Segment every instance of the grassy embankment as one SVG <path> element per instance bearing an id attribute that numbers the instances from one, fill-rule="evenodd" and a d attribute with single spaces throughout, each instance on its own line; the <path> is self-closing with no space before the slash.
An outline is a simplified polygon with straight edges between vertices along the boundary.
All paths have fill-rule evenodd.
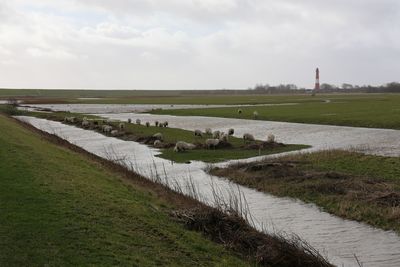
<path id="1" fill-rule="evenodd" d="M 278 160 L 272 160 L 249 164 L 244 164 L 232 166 L 226 169 L 213 169 L 212 173 L 218 175 L 225 176 L 238 183 L 279 196 L 286 196 L 300 199 L 304 201 L 314 203 L 328 212 L 342 217 L 364 222 L 380 228 L 394 230 L 400 234 L 400 158 L 374 156 L 342 151 L 326 151 L 292 156 L 288 156 Z"/>
<path id="2" fill-rule="evenodd" d="M 195 137 L 193 132 L 176 128 L 155 127 L 152 121 L 150 127 L 143 126 L 143 121 L 141 126 L 134 123 L 125 123 L 126 127 L 123 134 L 116 137 L 126 140 L 138 141 L 146 143 L 151 146 L 155 140 L 151 138 L 155 133 L 162 133 L 164 140 L 165 148 L 161 148 L 162 154 L 158 155 L 159 157 L 175 161 L 180 163 L 195 160 L 207 162 L 217 162 L 232 159 L 248 158 L 263 155 L 267 155 L 307 148 L 309 146 L 292 144 L 278 145 L 274 145 L 259 149 L 251 147 L 244 143 L 242 139 L 234 137 L 229 137 L 229 143 L 233 146 L 231 147 L 212 149 L 207 149 L 202 146 L 207 138 L 212 138 L 211 135 L 205 135 L 202 137 Z M 56 112 L 52 113 L 28 113 L 28 114 L 43 118 L 60 121 L 66 116 L 75 116 L 80 119 L 86 115 L 82 114 L 74 114 L 62 112 Z M 179 153 L 173 152 L 174 144 L 178 141 L 183 141 L 196 144 L 199 148 Z M 119 122 L 108 123 L 116 127 L 117 129 Z M 262 144 L 261 140 L 255 143 Z M 76 124 L 80 127 L 80 121 Z M 92 115 L 91 118 L 98 119 Z M 100 124 L 102 120 L 98 120 Z"/>
<path id="3" fill-rule="evenodd" d="M 166 190 L 161 186 L 147 181 L 131 173 L 127 174 L 109 164 L 77 149 L 80 153 L 71 150 L 74 146 L 63 143 L 59 139 L 46 135 L 41 136 L 36 132 L 23 127 L 12 120 L 0 115 L 0 123 L 2 127 L 0 134 L 0 225 L 0 266 L 39 266 L 43 265 L 76 266 L 94 265 L 101 266 L 119 265 L 130 266 L 248 266 L 258 262 L 257 266 L 331 266 L 313 250 L 293 242 L 288 242 L 280 238 L 261 234 L 245 225 L 243 220 L 223 214 L 216 210 L 205 209 L 193 201 Z M 223 244 L 239 254 L 235 254 L 206 239 L 198 233 L 188 230 L 169 215 L 175 208 L 197 207 L 190 217 L 181 212 L 180 220 L 188 228 L 202 232 L 211 239 Z M 47 140 L 63 145 L 55 145 Z"/>
<path id="4" fill-rule="evenodd" d="M 171 205 L 156 198 L 151 191 L 127 185 L 121 178 L 99 165 L 78 154 L 51 144 L 6 118 L 0 115 L 0 145 L 1 149 L 0 158 L 0 265 L 4 266 L 39 265 L 133 265 L 143 266 L 166 265 L 246 265 L 245 263 L 222 248 L 203 238 L 197 233 L 186 230 L 168 217 L 167 212 Z"/>
<path id="5" fill-rule="evenodd" d="M 319 95 L 315 99 L 310 96 L 277 96 L 265 97 L 271 100 L 286 100 L 286 103 L 291 102 L 300 103 L 296 105 L 266 106 L 251 107 L 251 106 L 241 108 L 244 113 L 238 114 L 236 107 L 198 109 L 164 110 L 156 110 L 151 113 L 158 114 L 166 114 L 184 116 L 200 116 L 217 117 L 234 118 L 253 119 L 253 112 L 257 111 L 259 114 L 258 120 L 281 121 L 304 123 L 321 124 L 379 128 L 400 129 L 400 94 L 365 94 L 361 95 Z M 325 102 L 322 100 L 330 100 L 330 102 Z"/>

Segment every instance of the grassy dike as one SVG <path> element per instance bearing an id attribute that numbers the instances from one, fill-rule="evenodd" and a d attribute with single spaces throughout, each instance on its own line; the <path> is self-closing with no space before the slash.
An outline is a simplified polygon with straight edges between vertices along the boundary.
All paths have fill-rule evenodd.
<path id="1" fill-rule="evenodd" d="M 56 266 L 83 266 L 87 265 L 106 266 L 114 265 L 133 266 L 245 266 L 250 265 L 218 245 L 206 239 L 199 233 L 187 230 L 169 217 L 168 212 L 175 206 L 164 199 L 158 198 L 152 190 L 135 186 L 119 175 L 82 155 L 48 142 L 39 135 L 24 128 L 4 116 L 0 115 L 0 247 L 0 266 L 41 266 L 45 265 Z"/>
<path id="2" fill-rule="evenodd" d="M 229 141 L 232 147 L 223 147 L 215 149 L 207 149 L 202 146 L 208 138 L 212 138 L 211 134 L 200 137 L 193 136 L 195 132 L 176 128 L 162 127 L 154 127 L 154 121 L 150 121 L 151 127 L 146 127 L 143 121 L 141 125 L 133 123 L 129 124 L 125 122 L 125 128 L 122 134 L 115 136 L 124 140 L 141 142 L 151 146 L 153 145 L 154 139 L 151 138 L 154 134 L 159 133 L 163 134 L 165 147 L 160 148 L 161 154 L 156 156 L 166 159 L 181 163 L 187 162 L 193 160 L 208 162 L 218 162 L 233 159 L 237 159 L 254 157 L 262 155 L 268 155 L 307 148 L 310 146 L 297 144 L 284 144 L 268 146 L 261 149 L 254 148 L 250 148 L 248 144 L 244 144 L 243 139 L 230 136 Z M 29 115 L 56 121 L 63 121 L 66 116 L 74 116 L 81 119 L 85 116 L 93 120 L 97 120 L 99 125 L 103 124 L 102 119 L 94 116 L 87 116 L 84 114 L 75 114 L 63 112 L 42 113 L 36 112 L 30 112 L 25 115 Z M 199 147 L 195 149 L 179 153 L 173 151 L 176 142 L 183 141 L 195 144 Z M 106 123 L 118 129 L 118 121 Z M 81 122 L 78 120 L 75 125 L 81 128 Z M 94 129 L 93 126 L 88 129 L 97 131 L 101 133 L 100 129 Z M 256 144 L 260 145 L 262 141 L 256 141 Z M 132 118 L 134 123 L 135 118 Z"/>
<path id="3" fill-rule="evenodd" d="M 323 151 L 314 153 L 289 156 L 276 160 L 268 160 L 255 163 L 233 165 L 225 169 L 214 169 L 210 172 L 216 175 L 224 176 L 238 183 L 279 196 L 298 198 L 306 202 L 314 203 L 326 211 L 341 217 L 361 221 L 380 228 L 400 232 L 400 158 L 373 156 L 353 152 L 339 151 Z"/>

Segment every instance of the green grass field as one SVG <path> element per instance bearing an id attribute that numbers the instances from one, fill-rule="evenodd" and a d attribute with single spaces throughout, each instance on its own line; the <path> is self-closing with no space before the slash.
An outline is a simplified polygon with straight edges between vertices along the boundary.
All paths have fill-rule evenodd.
<path id="1" fill-rule="evenodd" d="M 289 165 L 276 166 L 272 165 L 266 165 L 262 168 L 249 169 L 249 166 L 260 163 L 232 166 L 227 169 L 217 169 L 212 171 L 213 174 L 222 175 L 229 178 L 238 183 L 283 197 L 297 198 L 307 202 L 314 203 L 325 210 L 338 216 L 364 222 L 380 228 L 394 230 L 400 234 L 400 158 L 375 156 L 343 151 L 324 151 L 320 152 L 289 156 L 273 161 L 281 164 L 288 163 Z M 266 163 L 274 160 L 267 160 Z"/>
<path id="2" fill-rule="evenodd" d="M 0 115 L 0 237 L 0 266 L 165 266 L 244 266 L 248 265 L 219 246 L 205 239 L 198 233 L 186 230 L 167 215 L 173 206 L 165 201 L 157 198 L 150 190 L 135 186 L 124 178 L 112 172 L 84 156 L 50 143 L 36 134 L 22 127 L 11 120 Z"/>
<path id="3" fill-rule="evenodd" d="M 234 107 L 220 108 L 194 109 L 170 110 L 156 110 L 151 113 L 158 114 L 166 114 L 184 116 L 203 116 L 233 118 L 253 119 L 253 112 L 257 111 L 259 114 L 258 120 L 281 121 L 303 123 L 321 124 L 351 126 L 400 129 L 400 94 L 363 94 L 361 95 L 320 95 L 313 98 L 310 96 L 274 96 L 268 97 L 273 101 L 277 102 L 282 101 L 300 103 L 297 105 L 284 106 L 242 107 L 243 113 L 238 115 L 238 108 Z M 260 98 L 259 102 L 263 102 L 262 98 Z M 328 100 L 331 102 L 324 102 Z"/>

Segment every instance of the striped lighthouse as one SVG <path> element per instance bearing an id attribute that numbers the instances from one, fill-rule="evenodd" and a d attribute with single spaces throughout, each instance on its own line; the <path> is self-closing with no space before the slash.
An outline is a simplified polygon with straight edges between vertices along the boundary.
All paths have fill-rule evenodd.
<path id="1" fill-rule="evenodd" d="M 320 89 L 319 73 L 319 68 L 317 68 L 316 71 L 316 77 L 315 84 L 315 88 L 314 88 L 316 91 Z"/>

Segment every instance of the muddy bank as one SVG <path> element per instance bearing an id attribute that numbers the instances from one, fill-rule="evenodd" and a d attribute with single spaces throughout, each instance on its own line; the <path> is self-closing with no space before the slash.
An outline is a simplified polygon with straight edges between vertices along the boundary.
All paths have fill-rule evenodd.
<path id="1" fill-rule="evenodd" d="M 396 179 L 386 179 L 379 177 L 352 174 L 335 171 L 322 171 L 316 168 L 318 162 L 310 163 L 308 158 L 300 156 L 293 156 L 280 159 L 270 159 L 259 162 L 233 164 L 226 168 L 215 168 L 211 170 L 211 174 L 226 177 L 237 183 L 279 196 L 291 197 L 314 203 L 331 213 L 341 217 L 364 222 L 388 230 L 394 230 L 400 233 L 400 181 Z M 349 154 L 338 151 L 344 157 Z"/>

